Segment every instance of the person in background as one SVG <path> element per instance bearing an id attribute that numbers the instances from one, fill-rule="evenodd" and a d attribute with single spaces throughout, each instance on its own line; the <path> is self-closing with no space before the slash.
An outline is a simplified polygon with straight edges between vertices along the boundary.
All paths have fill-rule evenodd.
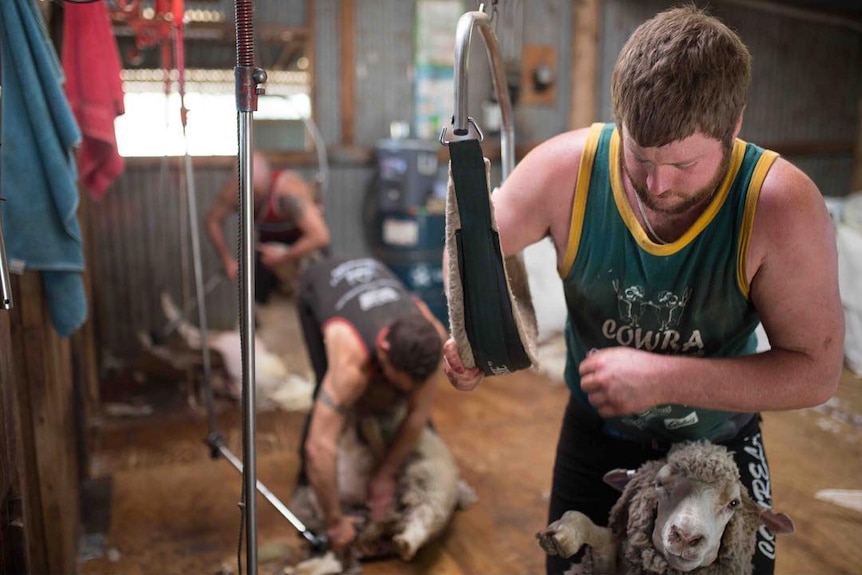
<path id="1" fill-rule="evenodd" d="M 294 291 L 296 279 L 306 263 L 323 255 L 329 246 L 330 234 L 321 209 L 314 201 L 313 186 L 293 170 L 273 170 L 264 154 L 256 151 L 253 155 L 253 175 L 254 218 L 257 235 L 255 266 L 255 301 L 266 304 L 273 290 L 280 287 L 289 294 Z M 237 178 L 226 183 L 209 208 L 206 218 L 207 235 L 222 263 L 225 275 L 232 280 L 237 278 L 238 264 L 234 250 L 228 250 L 223 227 L 229 216 L 237 212 L 238 205 Z"/>
<path id="2" fill-rule="evenodd" d="M 568 308 L 566 381 L 571 392 L 558 440 L 548 521 L 558 520 L 566 510 L 579 510 L 602 526 L 619 494 L 602 483 L 603 474 L 613 468 L 635 468 L 647 460 L 663 457 L 673 442 L 706 438 L 732 450 L 749 493 L 762 505 L 771 505 L 770 478 L 760 427 L 761 411 L 805 408 L 826 402 L 836 391 L 842 368 L 844 321 L 838 290 L 835 234 L 822 195 L 809 177 L 787 160 L 739 139 L 750 79 L 750 53 L 739 37 L 719 20 L 691 5 L 662 12 L 636 29 L 619 54 L 610 83 L 615 124 L 600 124 L 555 136 L 529 152 L 493 197 L 502 252 L 511 255 L 549 235 L 554 244 Z M 466 369 L 452 340 L 444 345 L 445 371 L 455 388 L 474 389 L 483 377 L 479 369 Z M 754 563 L 757 575 L 774 572 L 775 537 L 761 528 Z M 761 321 L 772 348 L 757 354 L 755 329 Z M 549 555 L 546 566 L 549 573 L 563 572 L 568 561 Z"/>
<path id="3" fill-rule="evenodd" d="M 410 293 L 394 274 L 380 262 L 371 258 L 353 259 L 326 259 L 312 264 L 301 277 L 297 303 L 304 340 L 317 381 L 312 408 L 307 419 L 301 443 L 301 469 L 294 501 L 305 501 L 299 507 L 307 506 L 309 488 L 313 490 L 318 514 L 322 513 L 328 538 L 334 551 L 344 550 L 356 537 L 355 518 L 343 513 L 337 478 L 338 444 L 344 433 L 354 429 L 361 439 L 371 444 L 371 439 L 364 436 L 363 418 L 383 422 L 381 433 L 385 448 L 367 485 L 367 505 L 372 521 L 380 521 L 394 511 L 397 476 L 429 422 L 431 406 L 437 386 L 444 380 L 441 349 L 448 333 L 422 301 Z"/>

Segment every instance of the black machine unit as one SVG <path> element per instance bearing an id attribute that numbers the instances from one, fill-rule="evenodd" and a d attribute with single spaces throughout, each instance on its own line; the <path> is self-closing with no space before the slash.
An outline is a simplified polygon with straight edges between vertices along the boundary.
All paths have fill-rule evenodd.
<path id="1" fill-rule="evenodd" d="M 379 141 L 376 147 L 378 176 L 378 207 L 381 212 L 408 212 L 420 207 L 425 207 L 427 201 L 433 193 L 435 184 L 438 178 L 438 162 L 437 155 L 440 144 L 423 140 L 401 139 L 388 139 Z"/>

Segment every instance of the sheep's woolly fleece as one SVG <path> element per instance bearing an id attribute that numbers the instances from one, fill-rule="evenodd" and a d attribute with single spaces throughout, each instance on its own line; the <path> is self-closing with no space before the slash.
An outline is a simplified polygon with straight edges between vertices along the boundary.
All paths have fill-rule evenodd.
<path id="1" fill-rule="evenodd" d="M 624 554 L 627 575 L 650 573 L 666 575 L 680 575 L 684 573 L 670 567 L 664 557 L 654 548 L 651 538 L 658 501 L 654 485 L 656 475 L 665 463 L 670 463 L 677 472 L 706 482 L 729 481 L 739 481 L 739 472 L 730 452 L 723 447 L 704 442 L 678 444 L 671 451 L 666 460 L 650 461 L 640 467 L 611 511 L 609 525 L 615 536 L 627 541 Z M 749 496 L 745 487 L 740 485 L 743 502 L 726 527 L 717 559 L 711 565 L 689 572 L 688 575 L 745 575 L 751 573 L 755 541 L 755 534 L 760 525 L 757 505 Z"/>

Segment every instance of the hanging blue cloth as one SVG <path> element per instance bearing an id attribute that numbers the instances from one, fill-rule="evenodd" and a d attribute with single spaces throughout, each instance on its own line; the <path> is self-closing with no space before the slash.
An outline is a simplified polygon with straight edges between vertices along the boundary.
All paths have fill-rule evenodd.
<path id="1" fill-rule="evenodd" d="M 81 235 L 77 214 L 79 198 L 76 166 L 72 148 L 81 141 L 81 134 L 62 89 L 62 69 L 34 0 L 0 0 L 0 65 L 2 69 L 2 118 L 0 132 L 0 193 L 8 200 L 0 203 L 0 211 L 10 266 L 17 260 L 23 263 L 25 268 L 42 272 L 44 291 L 52 323 L 60 336 L 67 337 L 83 324 L 87 316 L 87 306 L 82 275 L 84 264 Z"/>

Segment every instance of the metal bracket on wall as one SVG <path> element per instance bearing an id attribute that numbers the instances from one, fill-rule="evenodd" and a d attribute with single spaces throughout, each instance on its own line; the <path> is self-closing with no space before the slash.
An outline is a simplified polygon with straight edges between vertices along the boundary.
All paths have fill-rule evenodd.
<path id="1" fill-rule="evenodd" d="M 557 54 L 554 46 L 529 45 L 524 47 L 523 64 L 521 69 L 520 94 L 520 103 L 524 105 L 553 106 L 556 101 Z"/>

